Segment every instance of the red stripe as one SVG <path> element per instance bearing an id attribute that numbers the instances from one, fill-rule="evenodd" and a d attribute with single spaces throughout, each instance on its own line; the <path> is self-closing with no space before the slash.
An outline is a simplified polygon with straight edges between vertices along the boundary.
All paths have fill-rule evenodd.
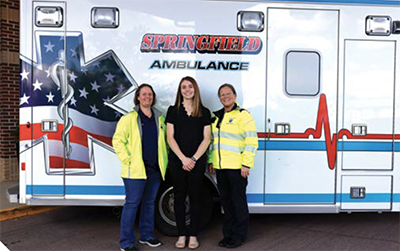
<path id="1" fill-rule="evenodd" d="M 22 162 L 21 165 L 21 171 L 25 171 L 26 169 L 25 162 Z"/>
<path id="2" fill-rule="evenodd" d="M 63 124 L 59 124 L 58 132 L 41 132 L 41 123 L 31 124 L 31 128 L 27 128 L 26 125 L 20 125 L 20 141 L 27 140 L 31 140 L 31 134 L 33 131 L 33 140 L 37 139 L 47 134 L 48 139 L 61 141 L 62 138 Z M 82 145 L 87 147 L 88 143 L 87 134 L 111 146 L 112 144 L 112 137 L 107 137 L 87 132 L 79 127 L 73 126 L 70 131 L 69 136 L 70 134 L 70 142 Z"/>
<path id="3" fill-rule="evenodd" d="M 334 169 L 334 166 L 336 162 L 337 144 L 338 138 L 341 139 L 345 136 L 349 139 L 383 139 L 381 140 L 389 139 L 400 139 L 400 134 L 370 134 L 363 136 L 356 136 L 352 135 L 350 131 L 346 129 L 341 129 L 338 134 L 333 134 L 331 139 L 330 127 L 328 113 L 326 98 L 325 94 L 321 94 L 320 99 L 317 118 L 316 125 L 315 129 L 311 128 L 307 129 L 304 133 L 291 133 L 288 135 L 277 135 L 274 133 L 258 133 L 258 138 L 301 138 L 309 138 L 310 134 L 315 139 L 321 138 L 322 132 L 322 125 L 324 125 L 324 131 L 326 144 L 328 163 L 330 169 Z"/>
<path id="4" fill-rule="evenodd" d="M 80 161 L 69 159 L 65 159 L 66 167 L 68 169 L 76 168 L 79 169 L 90 169 L 90 165 L 88 163 Z M 53 168 L 58 169 L 62 169 L 63 167 L 63 158 L 61 157 L 50 156 L 50 167 Z"/>

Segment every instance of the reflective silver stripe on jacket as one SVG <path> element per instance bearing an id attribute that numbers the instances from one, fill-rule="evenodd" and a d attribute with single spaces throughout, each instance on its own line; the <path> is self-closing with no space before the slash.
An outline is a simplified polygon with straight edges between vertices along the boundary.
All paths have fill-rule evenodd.
<path id="1" fill-rule="evenodd" d="M 258 149 L 250 145 L 246 145 L 244 149 L 246 151 L 253 152 L 251 153 L 256 153 L 257 150 Z"/>
<path id="2" fill-rule="evenodd" d="M 243 138 L 250 137 L 258 137 L 257 132 L 253 131 L 247 131 L 243 133 L 242 132 L 242 136 Z"/>
<path id="3" fill-rule="evenodd" d="M 242 147 L 234 146 L 220 143 L 220 147 L 219 149 L 222 150 L 228 151 L 241 154 L 243 152 L 244 148 Z M 218 144 L 214 144 L 214 149 L 218 149 L 218 146 Z"/>
<path id="4" fill-rule="evenodd" d="M 220 137 L 223 138 L 235 140 L 242 141 L 244 140 L 244 137 L 242 135 L 238 134 L 231 133 L 220 131 Z M 214 132 L 213 135 L 214 138 L 217 138 L 218 137 L 218 133 L 216 132 Z"/>

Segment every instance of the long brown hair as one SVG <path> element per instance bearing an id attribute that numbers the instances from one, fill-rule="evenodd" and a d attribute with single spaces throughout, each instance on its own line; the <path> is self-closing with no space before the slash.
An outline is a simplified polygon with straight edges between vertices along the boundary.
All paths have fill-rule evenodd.
<path id="1" fill-rule="evenodd" d="M 182 78 L 178 86 L 178 88 L 175 103 L 175 107 L 177 107 L 177 111 L 179 111 L 181 104 L 183 101 L 183 97 L 181 93 L 181 86 L 184 80 L 185 81 L 189 81 L 193 86 L 195 90 L 192 106 L 193 106 L 193 110 L 192 115 L 194 117 L 201 117 L 202 115 L 202 103 L 199 88 L 197 83 L 195 79 L 189 76 L 185 76 L 187 77 Z"/>

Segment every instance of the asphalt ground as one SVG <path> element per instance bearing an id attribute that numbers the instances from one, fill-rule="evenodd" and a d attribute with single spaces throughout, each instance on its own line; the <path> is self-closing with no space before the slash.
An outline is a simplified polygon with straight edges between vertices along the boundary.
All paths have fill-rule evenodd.
<path id="1" fill-rule="evenodd" d="M 359 213 L 347 214 L 343 214 L 295 215 L 273 214 L 251 215 L 250 222 L 249 236 L 247 242 L 235 250 L 396 250 L 400 250 L 400 213 Z M 112 208 L 104 207 L 68 207 L 44 213 L 0 222 L 0 240 L 12 251 L 23 250 L 119 250 L 119 218 L 112 213 Z M 228 250 L 218 247 L 217 243 L 221 238 L 222 215 L 215 209 L 212 220 L 201 233 L 199 237 L 201 245 L 198 250 Z M 176 250 L 174 246 L 176 238 L 164 236 L 156 231 L 156 235 L 163 243 L 162 247 L 152 248 L 138 244 L 140 250 L 151 250 L 155 251 L 168 250 Z"/>

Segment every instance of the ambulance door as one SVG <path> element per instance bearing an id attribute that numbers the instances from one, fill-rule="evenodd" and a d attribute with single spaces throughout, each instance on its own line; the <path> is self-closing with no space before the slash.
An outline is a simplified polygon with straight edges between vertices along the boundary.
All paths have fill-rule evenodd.
<path id="1" fill-rule="evenodd" d="M 65 108 L 66 103 L 62 96 L 61 90 L 66 80 L 64 72 L 65 44 L 65 26 L 66 6 L 65 2 L 33 2 L 32 8 L 33 18 L 32 43 L 32 53 L 31 57 L 33 61 L 32 67 L 31 90 L 30 104 L 32 108 L 32 115 L 33 121 L 32 126 L 31 163 L 31 185 L 27 185 L 27 193 L 37 197 L 44 196 L 59 196 L 63 197 L 65 193 L 65 163 L 64 159 L 66 150 L 63 143 L 65 139 L 62 132 L 65 124 L 64 115 Z"/>
<path id="2" fill-rule="evenodd" d="M 265 134 L 266 168 L 264 204 L 333 204 L 335 199 L 336 147 L 334 138 L 337 131 L 337 92 L 338 18 L 339 12 L 335 10 L 326 10 L 279 8 L 269 8 L 267 12 L 267 37 L 268 41 L 267 64 L 267 98 L 266 102 L 267 130 Z"/>
<path id="3" fill-rule="evenodd" d="M 394 125 L 394 101 L 395 79 L 395 59 L 396 41 L 362 40 L 345 40 L 345 46 L 344 91 L 343 109 L 344 119 L 340 136 L 341 144 L 339 144 L 342 151 L 343 160 L 342 165 L 343 170 L 393 170 L 393 155 L 394 147 L 393 143 Z"/>

